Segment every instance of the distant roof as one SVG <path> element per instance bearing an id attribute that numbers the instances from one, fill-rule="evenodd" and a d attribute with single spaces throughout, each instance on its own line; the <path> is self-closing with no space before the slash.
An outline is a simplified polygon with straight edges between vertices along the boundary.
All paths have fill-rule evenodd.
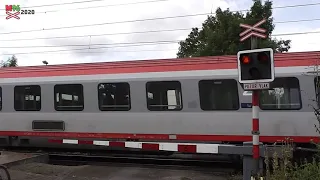
<path id="1" fill-rule="evenodd" d="M 100 74 L 134 73 L 145 72 L 181 71 L 198 70 L 234 69 L 237 68 L 237 60 L 236 55 L 226 55 L 224 56 L 210 56 L 204 57 L 182 58 L 165 59 L 143 60 L 128 61 L 108 62 L 86 63 L 72 64 L 54 65 L 28 66 L 14 67 L 0 68 L 0 78 L 30 77 L 55 76 L 81 75 Z M 307 52 L 274 53 L 275 67 L 300 66 L 310 66 L 320 63 L 320 51 L 311 51 Z"/>

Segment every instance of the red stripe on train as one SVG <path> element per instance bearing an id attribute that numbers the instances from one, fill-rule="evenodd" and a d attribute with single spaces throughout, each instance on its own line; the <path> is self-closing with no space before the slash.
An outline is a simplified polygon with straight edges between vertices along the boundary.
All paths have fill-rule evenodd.
<path id="1" fill-rule="evenodd" d="M 169 66 L 161 65 L 149 67 L 133 67 L 119 68 L 87 69 L 79 69 L 81 70 L 75 69 L 64 70 L 44 71 L 39 72 L 37 71 L 31 71 L 26 73 L 22 72 L 18 73 L 6 73 L 0 74 L 0 78 L 15 78 L 38 77 L 62 76 L 92 75 L 105 74 L 137 73 L 157 72 L 182 71 L 205 70 L 236 69 L 237 65 L 235 61 L 231 63 L 211 63 L 207 62 L 205 63 L 190 64 L 188 65 L 184 64 L 177 66 Z M 306 60 L 302 61 L 294 62 L 290 62 L 290 66 L 306 66 L 310 65 L 310 62 Z M 289 63 L 285 62 L 275 62 L 276 67 L 287 67 Z"/>
<path id="2" fill-rule="evenodd" d="M 0 78 L 8 78 L 31 77 L 61 76 L 79 75 L 100 74 L 134 73 L 143 72 L 155 72 L 178 71 L 203 70 L 228 69 L 237 69 L 236 55 L 230 55 L 228 56 L 216 56 L 200 57 L 173 59 L 161 59 L 142 61 L 128 61 L 96 63 L 69 64 L 61 65 L 51 65 L 45 68 L 42 66 L 20 67 L 10 68 L 4 68 L 0 70 Z M 275 53 L 274 58 L 276 67 L 299 66 L 310 66 L 315 65 L 318 58 L 319 51 L 310 52 L 282 53 Z"/>
<path id="3" fill-rule="evenodd" d="M 86 138 L 105 139 L 129 139 L 152 140 L 169 140 L 192 141 L 204 141 L 202 142 L 218 141 L 241 142 L 253 140 L 251 135 L 199 135 L 181 134 L 177 134 L 175 139 L 169 138 L 170 134 L 136 134 L 114 133 L 95 133 L 73 132 L 49 132 L 15 131 L 0 131 L 0 136 L 22 136 L 45 137 L 49 137 L 72 138 Z M 301 143 L 309 143 L 311 139 L 315 142 L 320 142 L 319 137 L 315 136 L 260 136 L 260 142 L 276 142 L 283 141 L 289 138 L 294 142 Z M 82 141 L 83 144 L 90 143 L 88 142 Z M 122 144 L 117 144 L 117 146 L 125 146 Z"/>
<path id="4" fill-rule="evenodd" d="M 109 146 L 120 147 L 125 147 L 125 142 L 109 142 Z"/>
<path id="5" fill-rule="evenodd" d="M 92 145 L 93 143 L 93 141 L 91 140 L 80 140 L 79 139 L 78 144 L 88 144 Z"/>
<path id="6" fill-rule="evenodd" d="M 63 142 L 63 140 L 61 139 L 48 139 L 48 142 L 51 143 L 57 143 L 62 144 Z"/>
<path id="7" fill-rule="evenodd" d="M 183 145 L 179 144 L 178 147 L 178 152 L 191 153 L 196 153 L 197 151 L 197 146 L 195 145 Z"/>
<path id="8" fill-rule="evenodd" d="M 159 150 L 159 144 L 144 143 L 142 145 L 142 149 L 151 150 Z"/>

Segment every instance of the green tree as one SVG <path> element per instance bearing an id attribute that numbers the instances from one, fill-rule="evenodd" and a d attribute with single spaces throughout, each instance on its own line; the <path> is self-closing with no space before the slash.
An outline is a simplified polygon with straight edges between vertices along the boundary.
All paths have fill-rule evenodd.
<path id="1" fill-rule="evenodd" d="M 262 40 L 262 39 L 258 41 L 258 47 L 261 48 L 270 47 L 276 52 L 287 52 L 290 48 L 291 40 L 283 40 L 271 39 L 270 35 L 274 29 L 272 14 L 272 2 L 266 1 L 262 4 L 261 0 L 253 0 L 253 4 L 250 10 L 245 15 L 240 12 L 232 12 L 228 9 L 223 12 L 219 7 L 216 11 L 215 16 L 209 15 L 202 25 L 202 29 L 200 31 L 198 27 L 193 28 L 188 36 L 185 40 L 179 42 L 180 46 L 177 55 L 178 58 L 204 56 L 227 55 L 235 55 L 239 50 L 250 49 L 250 40 L 241 43 L 239 35 L 243 30 L 239 25 L 241 23 L 250 24 L 254 24 L 263 18 L 267 21 L 259 27 L 266 29 L 267 38 Z"/>
<path id="2" fill-rule="evenodd" d="M 1 63 L 1 67 L 17 67 L 18 65 L 18 60 L 14 54 L 11 58 L 8 58 L 8 60 L 4 62 Z"/>

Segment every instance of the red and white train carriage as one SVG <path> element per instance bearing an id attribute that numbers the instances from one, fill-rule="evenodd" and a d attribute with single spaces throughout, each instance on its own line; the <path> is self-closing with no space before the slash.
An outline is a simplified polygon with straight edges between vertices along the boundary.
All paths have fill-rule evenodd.
<path id="1" fill-rule="evenodd" d="M 1 108 L 0 113 L 0 146 L 22 146 L 35 147 L 86 148 L 95 149 L 99 148 L 124 147 L 157 150 L 199 153 L 217 153 L 217 148 L 221 143 L 240 144 L 245 141 L 251 141 L 251 99 L 250 92 L 243 91 L 238 81 L 236 56 L 214 56 L 193 58 L 95 63 L 7 68 L 0 69 Z M 304 75 L 313 70 L 313 66 L 319 59 L 320 52 L 302 52 L 300 53 L 289 53 L 275 54 L 276 78 L 274 84 L 277 90 L 264 92 L 260 102 L 260 141 L 264 143 L 274 143 L 289 137 L 297 144 L 308 144 L 311 139 L 317 140 L 318 134 L 315 129 L 316 118 L 309 104 L 318 105 L 310 99 L 316 99 L 315 74 Z"/>

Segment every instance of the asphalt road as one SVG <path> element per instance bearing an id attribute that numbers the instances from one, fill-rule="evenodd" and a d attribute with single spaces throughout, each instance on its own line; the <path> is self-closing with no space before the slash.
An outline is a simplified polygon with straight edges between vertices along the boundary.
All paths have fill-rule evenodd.
<path id="1" fill-rule="evenodd" d="M 16 166 L 10 168 L 9 171 L 13 180 L 230 180 L 230 175 L 226 172 L 220 172 L 222 173 L 207 171 L 196 171 L 188 168 L 184 169 L 174 169 L 174 167 L 170 168 L 148 167 L 128 166 L 124 166 L 120 164 L 117 165 L 111 164 L 107 166 L 93 166 L 89 165 L 77 166 L 69 166 L 53 165 L 38 163 L 30 163 Z"/>

